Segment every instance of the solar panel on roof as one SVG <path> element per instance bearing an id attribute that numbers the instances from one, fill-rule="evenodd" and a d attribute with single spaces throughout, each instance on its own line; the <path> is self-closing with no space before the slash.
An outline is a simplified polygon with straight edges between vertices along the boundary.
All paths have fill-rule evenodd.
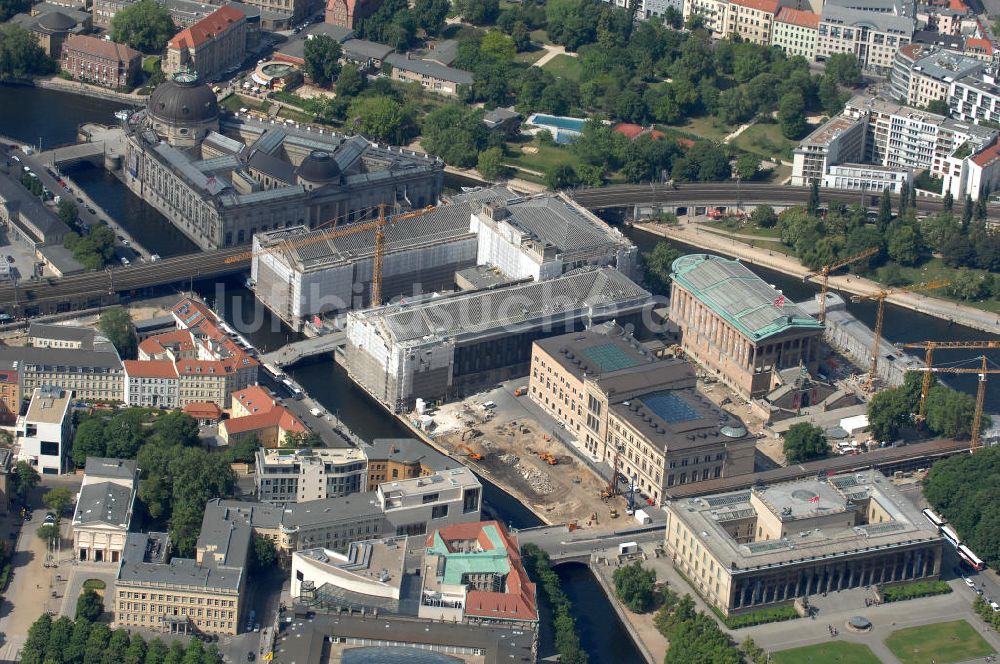
<path id="1" fill-rule="evenodd" d="M 613 342 L 609 342 L 584 349 L 582 353 L 597 365 L 599 372 L 611 372 L 636 366 L 642 363 L 639 359 L 629 355 L 626 351 Z"/>
<path id="2" fill-rule="evenodd" d="M 676 423 L 694 420 L 702 418 L 697 411 L 684 399 L 669 391 L 663 391 L 642 397 L 642 403 L 651 411 L 667 423 Z"/>
<path id="3" fill-rule="evenodd" d="M 701 498 L 712 507 L 716 507 L 730 505 L 749 501 L 750 497 L 750 492 L 742 492 L 734 494 L 715 497 L 707 497 Z"/>

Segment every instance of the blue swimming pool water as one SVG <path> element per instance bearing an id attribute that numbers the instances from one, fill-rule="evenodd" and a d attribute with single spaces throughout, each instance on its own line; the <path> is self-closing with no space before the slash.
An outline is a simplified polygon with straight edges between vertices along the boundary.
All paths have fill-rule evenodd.
<path id="1" fill-rule="evenodd" d="M 571 118 L 567 117 L 553 116 L 542 114 L 536 114 L 531 118 L 531 123 L 540 126 L 547 126 L 575 131 L 582 132 L 586 123 L 586 119 Z"/>

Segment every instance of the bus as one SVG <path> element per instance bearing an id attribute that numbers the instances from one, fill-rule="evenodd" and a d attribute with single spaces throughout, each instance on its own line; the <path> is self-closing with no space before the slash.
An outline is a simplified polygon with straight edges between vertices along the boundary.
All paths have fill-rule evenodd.
<path id="1" fill-rule="evenodd" d="M 956 532 L 948 525 L 941 526 L 941 532 L 950 543 L 957 548 L 961 543 L 961 542 Z"/>
<path id="2" fill-rule="evenodd" d="M 946 524 L 945 520 L 943 519 L 930 509 L 929 508 L 921 510 L 926 519 L 936 527 L 940 529 Z"/>
<path id="3" fill-rule="evenodd" d="M 978 571 L 984 570 L 986 566 L 984 562 L 975 555 L 968 547 L 961 543 L 957 548 L 957 552 L 961 560 L 970 567 Z"/>

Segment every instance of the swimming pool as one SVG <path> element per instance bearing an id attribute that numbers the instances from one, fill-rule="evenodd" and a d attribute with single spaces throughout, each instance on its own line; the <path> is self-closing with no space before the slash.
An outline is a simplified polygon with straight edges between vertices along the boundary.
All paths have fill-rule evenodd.
<path id="1" fill-rule="evenodd" d="M 585 119 L 561 116 L 554 116 L 542 114 L 534 114 L 528 120 L 529 124 L 581 132 L 586 124 L 587 120 Z"/>

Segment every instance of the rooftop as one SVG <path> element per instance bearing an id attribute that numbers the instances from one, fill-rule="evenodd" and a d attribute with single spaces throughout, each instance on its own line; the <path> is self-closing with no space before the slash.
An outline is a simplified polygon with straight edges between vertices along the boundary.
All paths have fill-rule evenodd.
<path id="1" fill-rule="evenodd" d="M 304 62 L 304 47 L 307 40 L 316 36 L 329 36 L 342 44 L 354 37 L 354 31 L 348 28 L 321 22 L 312 25 L 290 39 L 275 50 L 275 55 L 280 59 L 290 60 L 299 63 Z"/>
<path id="2" fill-rule="evenodd" d="M 363 451 L 355 448 L 322 448 L 294 450 L 290 449 L 262 449 L 258 450 L 258 472 L 263 470 L 262 466 L 284 466 L 299 463 L 349 463 L 359 461 L 364 461 L 366 457 Z"/>
<path id="3" fill-rule="evenodd" d="M 412 438 L 379 438 L 372 441 L 371 445 L 365 448 L 365 453 L 369 461 L 392 461 L 407 464 L 413 464 L 418 463 L 422 466 L 434 471 L 451 469 L 459 467 L 463 464 L 452 458 L 439 452 L 422 441 Z"/>
<path id="4" fill-rule="evenodd" d="M 94 524 L 102 524 L 127 530 L 130 521 L 133 496 L 133 489 L 109 481 L 85 484 L 79 492 L 73 519 L 73 527 Z"/>
<path id="5" fill-rule="evenodd" d="M 854 118 L 841 114 L 832 118 L 814 130 L 800 142 L 800 146 L 814 146 L 827 147 L 845 132 L 856 126 L 867 124 L 865 118 Z"/>
<path id="6" fill-rule="evenodd" d="M 62 47 L 64 53 L 71 50 L 108 59 L 114 62 L 128 64 L 131 60 L 141 57 L 141 53 L 123 44 L 87 35 L 69 35 Z"/>
<path id="7" fill-rule="evenodd" d="M 127 538 L 116 580 L 116 586 L 143 585 L 153 585 L 189 589 L 200 591 L 215 591 L 227 594 L 238 593 L 243 587 L 243 567 L 198 563 L 193 559 L 172 558 L 167 563 L 169 542 L 165 535 L 154 533 L 130 533 Z M 249 543 L 251 532 L 249 528 L 241 528 L 236 531 L 241 539 L 245 540 L 244 550 Z"/>
<path id="8" fill-rule="evenodd" d="M 812 29 L 818 29 L 820 16 L 810 11 L 793 9 L 789 7 L 781 7 L 775 17 L 775 22 L 785 23 Z"/>
<path id="9" fill-rule="evenodd" d="M 669 509 L 672 518 L 677 518 L 698 534 L 701 543 L 726 567 L 734 571 L 787 564 L 819 558 L 862 553 L 868 550 L 903 546 L 917 542 L 938 540 L 941 536 L 922 516 L 918 507 L 913 504 L 885 477 L 877 471 L 870 470 L 851 474 L 829 476 L 822 479 L 804 479 L 747 490 L 673 501 Z M 852 520 L 812 522 L 824 524 L 783 538 L 738 544 L 725 529 L 726 522 L 757 514 L 750 501 L 753 492 L 781 522 L 805 520 L 837 513 L 848 513 L 861 518 L 866 501 L 875 501 L 889 517 L 889 521 L 878 523 L 857 522 Z M 800 527 L 789 523 L 787 529 L 796 530 Z"/>
<path id="10" fill-rule="evenodd" d="M 57 424 L 62 423 L 67 414 L 70 405 L 72 401 L 72 392 L 58 387 L 48 385 L 35 388 L 31 398 L 30 405 L 25 417 L 26 422 L 38 423 Z"/>
<path id="11" fill-rule="evenodd" d="M 86 327 L 31 322 L 28 331 L 28 341 L 41 340 L 41 339 L 80 343 L 82 348 L 92 347 L 96 338 L 104 339 L 104 337 L 99 337 L 95 329 Z"/>
<path id="12" fill-rule="evenodd" d="M 417 73 L 433 78 L 470 86 L 473 82 L 473 76 L 470 72 L 446 66 L 434 61 L 412 58 L 407 54 L 391 53 L 385 57 L 385 61 L 395 69 Z"/>
<path id="13" fill-rule="evenodd" d="M 739 419 L 722 410 L 692 387 L 681 384 L 677 387 L 648 392 L 611 405 L 610 409 L 613 414 L 664 453 L 722 443 L 728 444 L 749 438 L 748 431 Z M 693 372 L 687 367 L 687 374 L 693 379 Z"/>
<path id="14" fill-rule="evenodd" d="M 60 371 L 70 371 L 94 369 L 122 370 L 122 363 L 116 352 L 95 350 L 60 348 L 10 347 L 0 347 L 0 361 L 20 361 L 20 365 L 35 368 L 40 371 L 53 372 L 61 367 Z"/>
<path id="15" fill-rule="evenodd" d="M 880 32 L 904 36 L 908 38 L 913 34 L 915 27 L 914 19 L 907 16 L 902 16 L 837 6 L 828 2 L 823 8 L 821 21 L 824 22 L 861 28 L 866 28 Z"/>
<path id="16" fill-rule="evenodd" d="M 374 584 L 382 588 L 392 588 L 397 600 L 404 580 L 404 561 L 407 555 L 409 541 L 406 535 L 382 539 L 351 542 L 345 554 L 323 548 L 307 549 L 295 552 L 293 556 L 308 560 L 314 566 L 326 569 L 336 576 L 343 578 L 347 587 L 356 584 Z"/>
<path id="17" fill-rule="evenodd" d="M 85 475 L 88 479 L 99 478 L 132 480 L 135 478 L 137 469 L 137 462 L 133 460 L 113 458 L 95 457 L 88 457 L 85 466 Z"/>
<path id="18" fill-rule="evenodd" d="M 178 374 L 173 362 L 169 360 L 126 360 L 123 362 L 126 375 L 130 378 L 153 378 L 176 379 Z"/>
<path id="19" fill-rule="evenodd" d="M 402 480 L 384 482 L 378 486 L 378 493 L 385 496 L 409 496 L 435 493 L 447 488 L 480 486 L 480 482 L 473 472 L 468 467 L 463 466 L 455 469 L 440 471 L 432 475 Z"/>
<path id="20" fill-rule="evenodd" d="M 672 266 L 672 277 L 677 285 L 685 289 L 752 340 L 758 341 L 792 329 L 823 329 L 822 323 L 805 313 L 801 308 L 755 274 L 739 261 L 706 254 L 690 254 L 677 259 Z"/>
<path id="21" fill-rule="evenodd" d="M 973 74 L 983 69 L 986 64 L 981 60 L 956 54 L 942 50 L 931 53 L 915 61 L 912 66 L 913 70 L 929 77 L 948 82 Z"/>
<path id="22" fill-rule="evenodd" d="M 227 30 L 234 24 L 245 19 L 245 14 L 236 8 L 223 6 L 191 26 L 183 30 L 170 39 L 167 47 L 172 49 L 191 48 L 196 48 L 209 40 L 217 37 Z"/>

